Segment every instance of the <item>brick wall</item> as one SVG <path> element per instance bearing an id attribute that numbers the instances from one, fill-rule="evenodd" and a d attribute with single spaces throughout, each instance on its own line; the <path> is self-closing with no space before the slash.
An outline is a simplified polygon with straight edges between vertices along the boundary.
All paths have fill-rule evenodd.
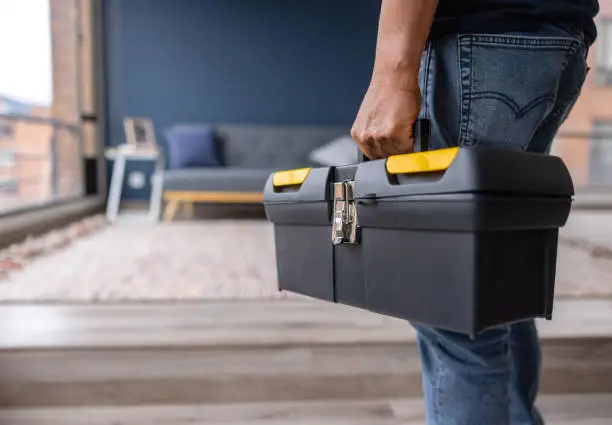
<path id="1" fill-rule="evenodd" d="M 93 1 L 99 0 L 78 0 L 79 14 L 79 21 L 82 29 L 81 34 L 80 52 L 81 62 L 81 86 L 82 106 L 84 112 L 91 113 L 95 113 L 97 109 L 95 101 L 95 85 L 93 45 L 93 24 L 92 20 L 93 6 Z M 91 157 L 97 155 L 96 129 L 94 123 L 84 123 L 83 130 L 84 154 Z"/>
<path id="2" fill-rule="evenodd" d="M 28 204 L 43 202 L 51 198 L 51 157 L 50 142 L 52 130 L 50 126 L 19 120 L 3 120 L 4 124 L 9 125 L 12 129 L 11 137 L 0 140 L 0 149 L 14 152 L 16 160 L 14 166 L 2 170 L 2 177 L 8 177 L 18 182 L 17 192 L 0 193 L 0 210 Z M 46 107 L 35 107 L 29 113 L 41 117 L 50 117 L 50 109 Z"/>
<path id="3" fill-rule="evenodd" d="M 80 119 L 79 88 L 80 83 L 78 55 L 79 43 L 77 28 L 77 4 L 75 0 L 50 0 L 51 36 L 53 80 L 53 99 L 52 114 L 54 118 L 71 123 L 78 123 Z M 57 129 L 55 135 L 58 175 L 58 197 L 80 195 L 82 188 L 82 163 L 81 152 L 78 145 L 79 139 L 76 134 L 64 128 Z"/>

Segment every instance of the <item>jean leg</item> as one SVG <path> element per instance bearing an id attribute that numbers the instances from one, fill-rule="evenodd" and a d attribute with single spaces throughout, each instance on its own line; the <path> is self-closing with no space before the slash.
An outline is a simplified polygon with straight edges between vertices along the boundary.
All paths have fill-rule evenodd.
<path id="1" fill-rule="evenodd" d="M 433 425 L 497 424 L 502 425 L 544 425 L 543 419 L 535 406 L 539 383 L 541 357 L 536 322 L 531 320 L 488 331 L 473 339 L 461 334 L 415 325 L 418 332 L 418 342 L 423 368 L 423 387 L 427 406 L 428 424 Z"/>
<path id="2" fill-rule="evenodd" d="M 547 28 L 541 34 L 494 37 L 483 35 L 454 37 L 429 43 L 423 58 L 419 82 L 423 97 L 420 117 L 432 120 L 432 148 L 459 145 L 493 145 L 497 147 L 547 153 L 556 132 L 578 96 L 586 72 L 585 51 L 579 40 L 555 28 Z M 423 367 L 423 384 L 429 425 L 540 425 L 544 423 L 534 404 L 539 384 L 540 366 L 540 346 L 534 321 L 527 321 L 483 332 L 473 339 L 463 335 L 415 324 Z"/>
<path id="3" fill-rule="evenodd" d="M 510 409 L 511 401 L 510 386 L 512 371 L 512 358 L 509 347 L 510 326 L 506 326 L 484 332 L 474 340 L 465 335 L 422 326 L 414 324 L 418 334 L 418 341 L 423 367 L 423 385 L 427 410 L 427 424 L 432 425 L 510 425 Z"/>
<path id="4" fill-rule="evenodd" d="M 509 343 L 512 367 L 511 386 L 511 397 L 510 416 L 512 425 L 543 425 L 544 421 L 534 404 L 538 393 L 541 363 L 541 354 L 537 328 L 534 320 L 514 324 L 510 326 Z"/>

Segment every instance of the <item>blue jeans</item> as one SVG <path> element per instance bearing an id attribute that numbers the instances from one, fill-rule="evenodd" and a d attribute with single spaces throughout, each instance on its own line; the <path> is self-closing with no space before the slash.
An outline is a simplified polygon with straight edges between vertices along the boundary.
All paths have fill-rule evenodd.
<path id="1" fill-rule="evenodd" d="M 432 148 L 459 145 L 491 145 L 503 148 L 548 153 L 556 133 L 576 101 L 588 70 L 586 63 L 587 47 L 579 31 L 548 26 L 537 33 L 529 34 L 512 33 L 491 35 L 481 34 L 456 35 L 429 42 L 423 56 L 419 80 L 423 99 L 420 117 L 432 122 Z M 535 407 L 540 371 L 540 348 L 535 322 L 531 320 L 485 331 L 472 339 L 465 335 L 415 324 L 423 367 L 423 384 L 429 425 L 533 425 L 545 423 Z"/>

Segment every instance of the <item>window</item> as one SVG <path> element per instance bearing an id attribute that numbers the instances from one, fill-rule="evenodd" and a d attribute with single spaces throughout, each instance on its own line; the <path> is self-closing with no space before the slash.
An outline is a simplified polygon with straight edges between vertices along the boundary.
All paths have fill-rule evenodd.
<path id="1" fill-rule="evenodd" d="M 0 150 L 0 168 L 11 168 L 15 166 L 16 160 L 16 156 L 14 152 L 9 150 Z"/>
<path id="2" fill-rule="evenodd" d="M 7 139 L 12 139 L 14 135 L 14 127 L 13 123 L 7 122 L 0 122 L 0 140 Z"/>
<path id="3" fill-rule="evenodd" d="M 591 149 L 590 156 L 591 160 L 590 171 L 590 176 L 591 184 L 598 186 L 612 186 L 612 122 L 597 122 L 594 126 L 594 133 L 591 140 Z"/>
<path id="4" fill-rule="evenodd" d="M 94 70 L 100 59 L 98 34 L 102 9 L 101 2 L 94 0 L 66 0 L 0 1 L 0 40 L 7 41 L 0 44 L 0 150 L 2 156 L 0 160 L 0 216 L 15 208 L 27 208 L 68 201 L 85 196 L 85 179 L 83 171 L 83 141 L 82 107 L 87 105 L 87 111 L 95 114 L 94 90 L 96 82 Z M 27 48 L 15 48 L 15 33 L 27 35 Z M 18 151 L 16 156 L 1 151 L 10 149 Z M 98 157 L 98 148 L 94 145 L 91 156 Z M 96 133 L 89 130 L 90 139 L 95 140 Z M 83 90 L 88 90 L 88 98 L 84 100 Z M 6 196 L 8 190 L 14 192 Z M 87 74 L 85 68 L 91 69 Z"/>
<path id="5" fill-rule="evenodd" d="M 10 178 L 0 177 L 0 193 L 16 193 L 18 190 L 19 186 L 17 181 L 13 179 Z"/>
<path id="6" fill-rule="evenodd" d="M 599 26 L 599 37 L 597 49 L 597 75 L 598 81 L 602 84 L 612 84 L 612 19 L 601 19 Z"/>
<path id="7" fill-rule="evenodd" d="M 0 150 L 0 193 L 15 193 L 18 189 L 18 183 L 11 174 L 12 169 L 16 164 L 16 156 L 14 152 L 9 150 Z"/>

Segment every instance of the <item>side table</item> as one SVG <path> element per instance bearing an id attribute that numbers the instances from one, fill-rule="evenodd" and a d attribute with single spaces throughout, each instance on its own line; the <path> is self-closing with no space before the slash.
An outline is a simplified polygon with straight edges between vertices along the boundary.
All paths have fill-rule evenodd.
<path id="1" fill-rule="evenodd" d="M 118 147 L 109 149 L 105 152 L 105 157 L 110 160 L 114 160 L 110 186 L 108 195 L 106 215 L 109 221 L 113 221 L 117 218 L 119 211 L 126 166 L 127 161 L 155 161 L 155 170 L 151 180 L 152 188 L 149 203 L 149 218 L 153 221 L 158 221 L 161 209 L 162 191 L 162 175 L 164 167 L 164 159 L 161 151 L 157 148 L 150 147 L 144 148 L 137 148 L 132 145 L 122 145 Z"/>

